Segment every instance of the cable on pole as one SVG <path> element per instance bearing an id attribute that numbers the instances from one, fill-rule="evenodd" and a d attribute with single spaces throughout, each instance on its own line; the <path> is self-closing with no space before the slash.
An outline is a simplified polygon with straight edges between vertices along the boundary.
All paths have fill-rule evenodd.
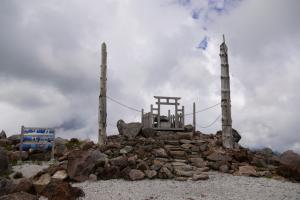
<path id="1" fill-rule="evenodd" d="M 137 112 L 141 113 L 141 111 L 137 109 L 130 106 L 124 104 L 108 96 L 106 96 L 108 99 L 126 108 Z"/>
<path id="2" fill-rule="evenodd" d="M 202 128 L 208 128 L 215 124 L 220 118 L 221 117 L 221 113 L 214 121 L 206 126 L 198 126 L 200 127 L 197 126 L 198 129 L 199 127 Z"/>
<path id="3" fill-rule="evenodd" d="M 195 112 L 196 113 L 203 112 L 210 109 L 215 107 L 221 104 L 222 103 L 217 103 L 217 104 L 210 106 L 206 108 L 204 108 Z M 187 113 L 189 114 L 185 114 L 185 116 L 191 115 L 194 113 Z"/>

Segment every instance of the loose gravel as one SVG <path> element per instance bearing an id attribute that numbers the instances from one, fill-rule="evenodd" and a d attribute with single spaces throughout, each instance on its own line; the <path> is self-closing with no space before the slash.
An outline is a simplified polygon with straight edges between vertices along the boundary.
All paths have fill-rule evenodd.
<path id="1" fill-rule="evenodd" d="M 107 200 L 150 200 L 154 199 L 173 200 L 196 200 L 200 199 L 211 200 L 280 200 L 300 200 L 300 183 L 295 183 L 264 178 L 257 178 L 237 176 L 214 172 L 210 172 L 210 179 L 205 181 L 185 181 L 185 182 L 170 180 L 152 180 L 132 181 L 118 180 L 118 179 L 103 181 L 77 183 L 72 185 L 82 188 L 85 193 L 85 197 L 81 199 L 92 200 L 96 199 Z"/>
<path id="2" fill-rule="evenodd" d="M 19 165 L 13 166 L 13 171 L 16 172 L 22 172 L 23 176 L 27 178 L 29 178 L 33 176 L 44 169 L 48 167 L 49 167 L 49 162 L 42 162 L 38 164 L 32 163 L 28 162 L 30 163 L 23 163 Z"/>

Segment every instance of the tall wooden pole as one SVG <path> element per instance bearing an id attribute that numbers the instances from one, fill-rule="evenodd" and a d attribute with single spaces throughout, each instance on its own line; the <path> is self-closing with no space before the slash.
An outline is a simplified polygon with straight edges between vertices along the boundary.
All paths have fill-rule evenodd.
<path id="1" fill-rule="evenodd" d="M 196 131 L 196 106 L 194 101 L 193 103 L 193 133 L 197 132 Z"/>
<path id="2" fill-rule="evenodd" d="M 102 43 L 101 54 L 101 66 L 100 85 L 99 105 L 99 125 L 98 140 L 98 144 L 100 145 L 104 145 L 106 142 L 106 126 L 107 126 L 106 122 L 107 114 L 106 103 L 106 99 L 107 83 L 106 85 L 107 77 L 107 57 L 106 44 L 104 43 Z"/>
<path id="3" fill-rule="evenodd" d="M 234 144 L 233 140 L 232 127 L 231 109 L 230 88 L 230 80 L 229 71 L 228 56 L 227 52 L 228 50 L 227 46 L 225 43 L 225 38 L 223 34 L 223 42 L 220 46 L 221 69 L 221 98 L 222 118 L 222 137 L 223 147 L 228 148 L 233 148 Z"/>

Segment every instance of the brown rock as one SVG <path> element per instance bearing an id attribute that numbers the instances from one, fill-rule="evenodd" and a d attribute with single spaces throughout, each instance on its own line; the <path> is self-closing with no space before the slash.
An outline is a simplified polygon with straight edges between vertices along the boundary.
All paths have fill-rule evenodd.
<path id="1" fill-rule="evenodd" d="M 125 168 L 128 164 L 128 160 L 126 156 L 121 156 L 114 158 L 110 159 L 111 166 L 112 165 L 117 166 L 121 169 Z"/>
<path id="2" fill-rule="evenodd" d="M 88 141 L 85 141 L 80 145 L 81 149 L 85 151 L 90 149 L 93 148 L 94 144 L 95 145 L 93 141 L 86 140 Z"/>
<path id="3" fill-rule="evenodd" d="M 134 180 L 132 181 L 138 180 L 142 180 L 145 176 L 145 174 L 140 170 L 133 169 L 129 172 L 129 176 L 130 180 Z"/>
<path id="4" fill-rule="evenodd" d="M 210 177 L 206 174 L 194 174 L 192 178 L 193 181 L 204 180 L 210 179 L 208 178 Z"/>
<path id="5" fill-rule="evenodd" d="M 256 177 L 257 175 L 257 173 L 254 167 L 250 165 L 245 165 L 247 166 L 240 166 L 238 171 L 237 175 L 246 176 L 252 176 Z"/>
<path id="6" fill-rule="evenodd" d="M 89 176 L 89 174 L 93 173 L 97 160 L 98 160 L 105 157 L 106 159 L 106 155 L 97 150 L 81 151 L 83 150 L 74 150 L 69 154 L 68 159 L 67 172 L 70 178 L 73 180 L 81 182 L 82 181 L 88 180 Z"/>
<path id="7" fill-rule="evenodd" d="M 107 166 L 105 167 L 97 168 L 96 172 L 95 172 L 98 178 L 101 179 L 105 180 L 112 179 L 120 178 L 121 176 L 121 171 L 119 167 L 115 166 Z"/>
<path id="8" fill-rule="evenodd" d="M 160 157 L 167 158 L 168 156 L 167 152 L 164 150 L 166 149 L 160 148 L 156 149 L 153 149 L 152 153 L 157 157 Z"/>
<path id="9" fill-rule="evenodd" d="M 73 187 L 67 182 L 57 179 L 52 179 L 51 181 L 44 189 L 41 193 L 41 195 L 46 197 L 51 200 L 74 200 L 81 196 L 84 196 L 84 194 L 82 190 L 78 188 Z"/>
<path id="10" fill-rule="evenodd" d="M 185 158 L 186 154 L 184 151 L 171 151 L 169 152 L 172 157 L 177 158 Z"/>
<path id="11" fill-rule="evenodd" d="M 30 179 L 26 178 L 22 178 L 22 180 L 21 178 L 15 189 L 15 192 L 19 192 L 23 191 L 24 192 L 33 193 L 34 188 L 33 187 L 32 181 Z"/>
<path id="12" fill-rule="evenodd" d="M 145 161 L 140 161 L 138 165 L 137 164 L 137 169 L 143 171 L 150 169 L 149 168 L 149 167 Z"/>
<path id="13" fill-rule="evenodd" d="M 178 169 L 175 169 L 174 171 L 176 175 L 176 176 L 185 177 L 192 177 L 193 175 L 193 171 L 186 171 Z"/>
<path id="14" fill-rule="evenodd" d="M 24 192 L 17 192 L 15 193 L 14 193 L 6 195 L 0 197 L 0 200 L 38 200 L 38 197 L 34 195 Z"/>
<path id="15" fill-rule="evenodd" d="M 229 172 L 229 168 L 228 165 L 224 164 L 225 165 L 221 165 L 219 168 L 219 171 L 224 173 L 228 173 Z"/>
<path id="16" fill-rule="evenodd" d="M 282 176 L 293 180 L 300 181 L 300 155 L 290 150 L 285 152 L 280 156 L 280 165 L 276 170 L 277 173 Z"/>
<path id="17" fill-rule="evenodd" d="M 178 141 L 182 144 L 191 144 L 192 142 L 192 140 L 182 139 L 181 139 Z"/>
<path id="18" fill-rule="evenodd" d="M 159 171 L 158 177 L 162 179 L 169 179 L 173 178 L 173 174 L 171 172 L 167 167 L 163 166 Z"/>
<path id="19" fill-rule="evenodd" d="M 200 158 L 190 158 L 190 160 L 192 164 L 193 165 L 197 167 L 205 167 L 207 165 L 206 160 L 205 162 L 202 158 L 198 157 Z"/>
<path id="20" fill-rule="evenodd" d="M 177 181 L 187 181 L 188 179 L 188 177 L 175 177 L 174 179 Z"/>
<path id="21" fill-rule="evenodd" d="M 0 177 L 0 196 L 4 195 L 9 194 L 15 191 L 16 186 L 11 180 L 4 178 Z"/>
<path id="22" fill-rule="evenodd" d="M 137 159 L 137 155 L 133 155 L 135 156 L 128 157 L 128 165 L 133 166 L 137 165 L 136 164 Z"/>
<path id="23" fill-rule="evenodd" d="M 155 177 L 157 174 L 158 173 L 154 170 L 147 170 L 146 169 L 145 174 L 147 177 L 147 178 L 151 179 Z"/>
<path id="24" fill-rule="evenodd" d="M 4 147 L 8 147 L 8 146 L 12 145 L 12 141 L 8 139 L 0 139 L 0 146 Z"/>
<path id="25" fill-rule="evenodd" d="M 6 149 L 5 151 L 1 146 L 0 149 L 0 176 L 8 172 L 9 170 L 9 163 L 7 153 Z"/>
<path id="26" fill-rule="evenodd" d="M 208 160 L 213 161 L 230 161 L 233 159 L 227 155 L 225 155 L 221 153 L 217 152 L 212 152 L 214 153 L 209 154 L 207 157 Z"/>

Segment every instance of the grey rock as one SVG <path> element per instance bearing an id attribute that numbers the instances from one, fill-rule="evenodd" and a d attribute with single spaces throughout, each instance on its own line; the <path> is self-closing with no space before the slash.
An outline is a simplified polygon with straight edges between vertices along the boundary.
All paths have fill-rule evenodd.
<path id="1" fill-rule="evenodd" d="M 154 178 L 157 174 L 158 173 L 154 170 L 146 170 L 145 173 L 146 176 L 150 179 Z"/>
<path id="2" fill-rule="evenodd" d="M 55 156 L 59 157 L 64 155 L 65 151 L 67 150 L 66 145 L 66 144 L 68 141 L 62 138 L 58 137 L 56 139 L 55 137 L 54 144 L 55 144 L 54 147 L 54 152 Z"/>
<path id="3" fill-rule="evenodd" d="M 142 180 L 145 176 L 145 174 L 140 170 L 133 169 L 129 172 L 129 176 L 130 180 L 134 180 L 132 181 L 138 180 Z"/>
<path id="4" fill-rule="evenodd" d="M 59 170 L 57 171 L 56 171 L 52 177 L 52 178 L 56 179 L 65 180 L 68 176 L 67 172 L 64 170 Z"/>
<path id="5" fill-rule="evenodd" d="M 0 139 L 6 139 L 7 138 L 6 134 L 4 130 L 3 129 L 0 133 Z"/>
<path id="6" fill-rule="evenodd" d="M 193 126 L 190 124 L 184 126 L 184 130 L 187 132 L 189 132 L 193 131 Z"/>
<path id="7" fill-rule="evenodd" d="M 42 175 L 41 176 L 36 178 L 37 179 L 33 181 L 33 185 L 35 189 L 35 190 L 37 193 L 41 193 L 45 187 L 49 184 L 51 180 L 51 176 L 47 173 L 46 173 Z"/>
<path id="8" fill-rule="evenodd" d="M 138 122 L 126 123 L 122 120 L 119 120 L 117 123 L 117 127 L 120 134 L 121 135 L 123 135 L 129 139 L 133 139 L 138 135 L 141 133 L 142 129 L 142 124 Z"/>
<path id="9" fill-rule="evenodd" d="M 168 156 L 168 155 L 165 149 L 163 148 L 156 148 L 158 149 L 153 149 L 152 153 L 157 157 L 167 158 Z"/>
<path id="10" fill-rule="evenodd" d="M 209 179 L 209 176 L 206 174 L 194 174 L 192 178 L 192 180 L 196 181 L 201 180 L 205 180 Z"/>
<path id="11" fill-rule="evenodd" d="M 126 146 L 120 150 L 121 155 L 122 154 L 125 154 L 130 153 L 133 149 L 133 147 L 131 146 Z"/>
<path id="12" fill-rule="evenodd" d="M 146 138 L 153 137 L 155 137 L 157 133 L 157 131 L 151 128 L 143 128 L 142 131 L 141 135 Z"/>

